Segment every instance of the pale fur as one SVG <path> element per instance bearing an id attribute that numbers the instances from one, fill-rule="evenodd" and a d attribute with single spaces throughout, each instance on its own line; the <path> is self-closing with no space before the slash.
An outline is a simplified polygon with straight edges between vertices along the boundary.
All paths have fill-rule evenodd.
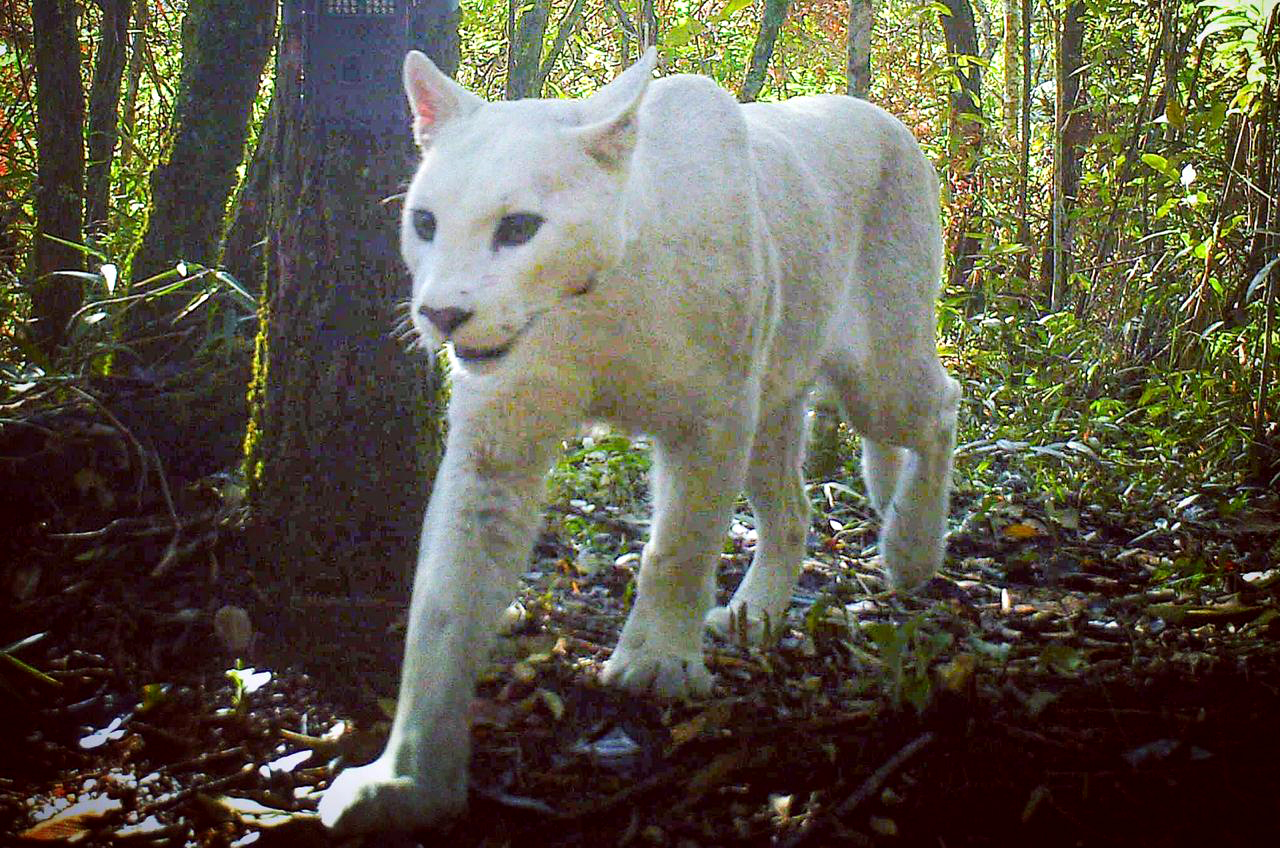
<path id="1" fill-rule="evenodd" d="M 468 711 L 475 680 L 504 607 L 512 599 L 538 527 L 545 475 L 561 442 L 587 420 L 606 420 L 652 437 L 655 450 L 653 531 L 642 558 L 635 604 L 602 675 L 606 683 L 665 696 L 707 693 L 712 682 L 703 660 L 703 621 L 722 633 L 741 618 L 756 637 L 784 616 L 804 553 L 808 508 L 801 477 L 806 393 L 817 379 L 830 383 L 864 442 L 864 474 L 873 503 L 884 519 L 880 552 L 892 585 L 909 589 L 934 575 L 943 556 L 958 388 L 936 358 L 934 306 L 942 263 L 935 173 L 907 129 L 884 111 L 863 101 L 831 95 L 743 106 L 705 77 L 677 76 L 652 81 L 653 52 L 589 100 L 483 103 L 444 77 L 418 53 L 406 59 L 406 85 L 425 157 L 408 191 L 401 244 L 413 281 L 414 321 L 425 339 L 442 340 L 420 310 L 461 308 L 474 314 L 452 334 L 456 350 L 512 347 L 500 360 L 459 364 L 454 373 L 447 448 L 426 517 L 411 607 L 400 697 L 387 750 L 376 762 L 341 773 L 320 804 L 322 821 L 341 832 L 413 828 L 454 815 L 465 805 L 469 744 Z M 727 607 L 714 608 L 714 571 L 734 500 L 746 486 L 760 537 L 752 567 Z M 491 237 L 499 217 L 521 211 L 543 216 L 542 229 L 523 246 L 494 249 Z M 438 230 L 430 244 L 417 237 L 410 216 L 415 208 L 434 212 Z"/>

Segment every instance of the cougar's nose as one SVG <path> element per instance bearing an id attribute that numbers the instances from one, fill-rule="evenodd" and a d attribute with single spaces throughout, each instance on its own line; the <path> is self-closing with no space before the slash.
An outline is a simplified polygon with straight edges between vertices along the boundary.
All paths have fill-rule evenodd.
<path id="1" fill-rule="evenodd" d="M 471 317 L 474 312 L 455 307 L 448 307 L 441 309 L 433 309 L 423 304 L 419 309 L 420 314 L 424 317 L 444 335 L 448 336 Z"/>

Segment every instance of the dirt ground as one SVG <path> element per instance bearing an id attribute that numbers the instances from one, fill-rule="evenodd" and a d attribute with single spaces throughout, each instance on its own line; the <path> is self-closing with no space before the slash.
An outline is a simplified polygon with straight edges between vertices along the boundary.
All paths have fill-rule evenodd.
<path id="1" fill-rule="evenodd" d="M 875 521 L 856 507 L 816 515 L 805 573 L 777 647 L 761 650 L 708 641 L 718 689 L 705 701 L 669 703 L 617 694 L 595 682 L 622 620 L 636 556 L 585 564 L 565 538 L 553 512 L 528 574 L 513 634 L 502 638 L 473 703 L 474 758 L 470 812 L 446 831 L 370 838 L 366 845 L 481 846 L 1280 845 L 1280 574 L 1274 560 L 1280 529 L 1274 501 L 1264 497 L 1245 513 L 1205 513 L 1163 526 L 1090 510 L 1065 518 L 1022 505 L 991 510 L 953 533 L 946 572 L 918 594 L 902 598 L 884 591 L 873 550 Z M 3 576 L 12 590 L 1 625 L 0 844 L 231 846 L 333 844 L 313 815 L 317 799 L 339 767 L 372 758 L 386 732 L 387 690 L 342 699 L 320 678 L 301 673 L 304 662 L 265 665 L 248 632 L 271 627 L 229 600 L 240 576 L 213 555 L 237 530 L 212 510 L 207 543 L 165 560 L 142 519 L 69 533 L 43 528 L 9 545 Z M 744 515 L 723 558 L 722 590 L 732 587 L 748 562 L 754 538 Z M 617 536 L 617 550 L 635 552 L 640 536 L 623 519 L 603 518 L 597 530 Z M 403 623 L 397 611 L 380 635 L 398 647 Z"/>

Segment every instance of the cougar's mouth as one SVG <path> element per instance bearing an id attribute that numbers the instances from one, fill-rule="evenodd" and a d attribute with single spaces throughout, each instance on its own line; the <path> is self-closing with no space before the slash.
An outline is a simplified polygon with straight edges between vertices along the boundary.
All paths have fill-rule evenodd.
<path id="1" fill-rule="evenodd" d="M 546 307 L 536 311 L 530 315 L 523 326 L 503 344 L 490 348 L 472 348 L 453 343 L 454 355 L 465 364 L 479 364 L 496 362 L 504 358 L 516 343 L 541 316 L 552 307 Z M 568 293 L 563 299 L 574 298 L 589 294 L 594 288 L 597 280 L 593 274 L 582 285 Z"/>
<path id="2" fill-rule="evenodd" d="M 465 347 L 454 344 L 454 354 L 465 363 L 476 363 L 491 362 L 499 360 L 507 354 L 514 343 L 515 337 L 505 344 L 494 348 L 482 349 Z"/>

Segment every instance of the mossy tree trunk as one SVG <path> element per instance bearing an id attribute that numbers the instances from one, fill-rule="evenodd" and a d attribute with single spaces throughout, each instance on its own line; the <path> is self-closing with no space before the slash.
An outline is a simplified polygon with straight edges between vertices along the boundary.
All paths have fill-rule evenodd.
<path id="1" fill-rule="evenodd" d="M 125 63 L 131 5 L 129 0 L 98 0 L 102 13 L 99 41 L 90 91 L 88 121 L 88 162 L 86 170 L 86 192 L 85 219 L 90 233 L 101 234 L 107 230 L 109 222 L 112 161 L 119 136 L 118 125 L 121 87 Z"/>
<path id="2" fill-rule="evenodd" d="M 170 268 L 178 259 L 216 266 L 227 208 L 245 152 L 250 114 L 272 44 L 276 11 L 276 0 L 191 0 L 182 26 L 183 62 L 175 116 L 176 133 L 168 160 L 152 173 L 152 208 L 147 230 L 133 260 L 131 277 L 136 284 Z M 196 351 L 200 341 L 193 332 L 172 332 L 169 322 L 189 301 L 193 293 L 182 291 L 167 297 L 140 301 L 127 313 L 123 334 L 133 353 L 123 363 L 153 367 L 164 361 L 182 363 Z"/>
<path id="3" fill-rule="evenodd" d="M 286 3 L 276 77 L 274 147 L 271 157 L 267 269 L 246 453 L 254 527 L 255 568 L 261 582 L 270 574 L 268 612 L 273 616 L 278 648 L 303 661 L 333 690 L 373 680 L 393 682 L 402 645 L 386 636 L 386 626 L 406 607 L 421 523 L 440 446 L 437 374 L 424 351 L 405 352 L 395 330 L 411 288 L 398 253 L 398 202 L 386 202 L 401 192 L 416 163 L 407 113 L 375 122 L 395 128 L 379 133 L 320 123 L 315 113 L 317 96 L 303 98 L 301 66 L 308 36 L 295 4 Z M 437 18 L 417 21 L 418 42 L 441 68 L 452 74 L 457 65 L 457 13 L 442 10 Z M 399 75 L 387 68 L 385 85 L 400 87 Z"/>
<path id="4" fill-rule="evenodd" d="M 44 352 L 52 354 L 65 342 L 67 325 L 82 299 L 81 279 L 58 272 L 84 270 L 83 253 L 61 242 L 80 243 L 83 239 L 84 146 L 84 94 L 80 77 L 80 53 L 78 41 L 78 4 L 72 0 L 33 0 L 32 7 L 36 67 L 38 172 L 35 197 L 36 229 L 30 266 L 33 339 Z"/>

